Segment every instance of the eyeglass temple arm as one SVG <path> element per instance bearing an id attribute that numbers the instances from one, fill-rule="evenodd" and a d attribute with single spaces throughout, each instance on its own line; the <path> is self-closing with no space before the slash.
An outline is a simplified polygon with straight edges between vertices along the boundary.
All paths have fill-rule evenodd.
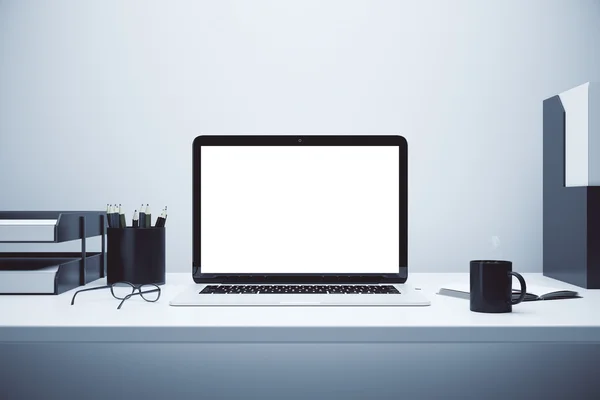
<path id="1" fill-rule="evenodd" d="M 140 291 L 139 289 L 135 292 L 124 297 L 121 301 L 117 308 L 118 309 L 120 309 L 124 302 L 128 299 L 135 295 L 140 295 L 146 293 L 160 292 L 160 288 L 156 289 Z"/>
<path id="2" fill-rule="evenodd" d="M 76 291 L 72 298 L 71 305 L 74 305 L 74 301 L 76 296 L 80 293 L 83 292 L 96 290 L 110 288 L 110 286 L 102 286 L 98 287 L 83 289 Z"/>

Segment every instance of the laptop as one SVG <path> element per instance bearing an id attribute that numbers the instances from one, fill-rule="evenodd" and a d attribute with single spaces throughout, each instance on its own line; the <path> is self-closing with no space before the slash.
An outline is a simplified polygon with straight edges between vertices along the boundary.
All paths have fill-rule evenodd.
<path id="1" fill-rule="evenodd" d="M 419 290 L 408 285 L 407 188 L 407 141 L 401 136 L 198 136 L 193 143 L 193 254 L 192 275 L 195 285 L 179 294 L 169 303 L 173 306 L 428 306 L 430 302 Z"/>

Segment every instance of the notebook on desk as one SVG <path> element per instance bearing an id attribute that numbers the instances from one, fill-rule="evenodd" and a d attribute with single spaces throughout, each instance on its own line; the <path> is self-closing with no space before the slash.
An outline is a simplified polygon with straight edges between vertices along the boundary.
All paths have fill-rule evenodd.
<path id="1" fill-rule="evenodd" d="M 546 286 L 534 285 L 530 286 L 528 283 L 527 290 L 524 301 L 555 300 L 561 299 L 578 298 L 580 297 L 577 291 L 568 290 Z M 469 284 L 456 284 L 441 288 L 437 294 L 469 300 L 470 298 L 470 292 Z M 515 300 L 519 298 L 521 292 L 517 289 L 513 289 L 512 294 L 513 299 Z"/>
<path id="2" fill-rule="evenodd" d="M 396 306 L 425 306 L 431 303 L 419 291 L 405 284 L 408 276 L 407 239 L 407 142 L 400 136 L 199 136 L 193 144 L 193 255 L 192 276 L 197 285 L 170 301 L 172 306 L 268 305 L 272 306 L 367 305 Z"/>

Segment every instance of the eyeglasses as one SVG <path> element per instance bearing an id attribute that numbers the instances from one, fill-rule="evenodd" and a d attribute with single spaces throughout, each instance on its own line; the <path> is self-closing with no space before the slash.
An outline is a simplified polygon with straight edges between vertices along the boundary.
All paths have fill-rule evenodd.
<path id="1" fill-rule="evenodd" d="M 109 288 L 113 297 L 121 301 L 117 308 L 120 309 L 124 302 L 133 296 L 140 295 L 146 302 L 155 302 L 160 298 L 161 290 L 159 286 L 152 284 L 135 285 L 129 282 L 122 281 L 124 282 L 117 282 L 110 285 L 79 290 L 74 294 L 70 305 L 74 305 L 75 297 L 82 292 L 104 289 Z"/>

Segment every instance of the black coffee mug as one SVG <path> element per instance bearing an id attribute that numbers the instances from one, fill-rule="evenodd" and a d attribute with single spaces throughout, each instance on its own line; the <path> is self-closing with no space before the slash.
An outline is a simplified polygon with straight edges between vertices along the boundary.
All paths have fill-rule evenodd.
<path id="1" fill-rule="evenodd" d="M 512 305 L 522 302 L 526 294 L 526 284 L 524 278 L 518 273 L 512 271 L 512 262 L 508 261 L 486 260 L 475 260 L 470 262 L 470 307 L 471 311 L 487 313 L 504 313 L 512 311 Z M 519 281 L 521 288 L 520 296 L 514 301 L 512 297 L 512 276 L 515 276 Z"/>

